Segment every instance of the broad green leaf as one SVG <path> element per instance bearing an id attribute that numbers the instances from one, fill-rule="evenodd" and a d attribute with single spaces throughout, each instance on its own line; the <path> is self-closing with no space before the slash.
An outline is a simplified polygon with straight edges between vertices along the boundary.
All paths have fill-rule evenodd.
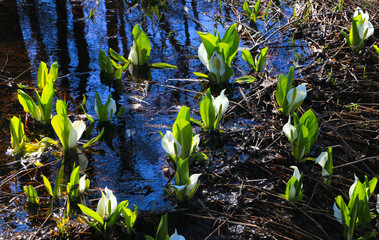
<path id="1" fill-rule="evenodd" d="M 84 214 L 90 217 L 102 225 L 104 225 L 104 221 L 102 217 L 94 211 L 91 209 L 81 204 L 78 204 L 79 207 Z"/>
<path id="2" fill-rule="evenodd" d="M 162 63 L 155 63 L 151 64 L 152 69 L 153 68 L 162 69 L 177 69 L 177 66 L 171 65 L 172 64 Z"/>
<path id="3" fill-rule="evenodd" d="M 41 118 L 38 107 L 37 106 L 33 99 L 27 94 L 23 91 L 19 89 L 18 90 L 18 98 L 20 103 L 23 107 L 24 111 L 32 115 L 32 116 L 36 121 L 40 121 L 41 119 Z"/>
<path id="4" fill-rule="evenodd" d="M 190 120 L 190 110 L 187 106 L 183 105 L 179 111 L 177 115 L 176 120 L 181 119 L 183 119 L 189 122 Z"/>
<path id="5" fill-rule="evenodd" d="M 214 109 L 212 97 L 209 89 L 208 89 L 206 94 L 203 98 L 200 103 L 200 114 L 204 125 L 206 130 L 209 131 L 213 131 L 212 127 L 213 127 L 215 120 L 215 111 Z"/>
<path id="6" fill-rule="evenodd" d="M 254 82 L 256 79 L 255 77 L 249 76 L 243 76 L 245 77 L 241 77 L 234 80 L 236 82 L 241 84 L 250 83 Z"/>
<path id="7" fill-rule="evenodd" d="M 255 61 L 251 54 L 249 50 L 244 49 L 243 51 L 242 49 L 242 56 L 245 61 L 256 71 L 257 71 L 257 69 L 255 65 Z"/>
<path id="8" fill-rule="evenodd" d="M 12 147 L 16 152 L 17 153 L 21 153 L 22 151 L 20 144 L 21 143 L 23 142 L 24 138 L 24 126 L 20 118 L 14 116 L 14 117 L 11 118 L 10 125 L 11 139 Z"/>
<path id="9" fill-rule="evenodd" d="M 229 52 L 228 57 L 226 63 L 227 61 L 229 67 L 237 52 L 239 44 L 239 38 L 237 30 L 237 23 L 236 23 L 232 25 L 231 25 L 226 32 L 223 37 L 221 42 L 223 43 L 227 43 L 229 47 L 228 52 Z"/>
<path id="10" fill-rule="evenodd" d="M 268 47 L 267 47 L 265 48 L 264 48 L 261 50 L 258 62 L 258 67 L 257 65 L 258 71 L 258 72 L 262 72 L 266 58 Z"/>
<path id="11" fill-rule="evenodd" d="M 159 224 L 158 227 L 156 235 L 156 240 L 165 240 L 168 234 L 168 227 L 167 216 L 167 212 L 166 214 L 162 216 Z"/>
<path id="12" fill-rule="evenodd" d="M 175 177 L 175 184 L 179 186 L 186 185 L 189 183 L 189 164 L 188 159 L 182 159 L 180 157 L 177 163 Z"/>
<path id="13" fill-rule="evenodd" d="M 190 157 L 189 155 L 191 151 L 193 136 L 192 128 L 190 122 L 184 119 L 177 119 L 173 125 L 173 132 L 172 132 L 175 138 L 179 142 L 182 147 L 182 153 L 180 157 L 184 159 Z"/>
<path id="14" fill-rule="evenodd" d="M 151 49 L 150 41 L 148 37 L 145 32 L 142 31 L 138 24 L 136 24 L 132 31 L 134 38 L 135 45 L 139 60 L 139 65 L 143 65 L 146 64 L 150 57 L 150 53 Z"/>
<path id="15" fill-rule="evenodd" d="M 52 118 L 51 122 L 52 126 L 60 140 L 64 150 L 68 150 L 69 146 L 70 128 L 70 121 L 67 116 L 57 115 L 56 115 Z"/>
<path id="16" fill-rule="evenodd" d="M 66 117 L 68 116 L 67 109 L 67 105 L 66 101 L 61 100 L 57 100 L 56 105 L 56 111 L 58 115 L 66 116 Z"/>
<path id="17" fill-rule="evenodd" d="M 47 66 L 45 62 L 41 62 L 39 68 L 37 78 L 37 82 L 39 90 L 43 90 L 47 82 L 48 75 L 48 71 Z"/>
<path id="18" fill-rule="evenodd" d="M 208 57 L 208 61 L 209 60 L 212 54 L 216 49 L 216 47 L 218 44 L 219 40 L 213 35 L 209 33 L 205 33 L 203 32 L 197 31 L 197 33 L 201 39 L 207 52 Z"/>
<path id="19" fill-rule="evenodd" d="M 251 15 L 251 11 L 249 5 L 246 0 L 245 0 L 243 4 L 243 8 L 248 18 L 249 16 L 249 19 Z"/>
<path id="20" fill-rule="evenodd" d="M 46 188 L 50 196 L 54 197 L 54 196 L 51 185 L 48 179 L 43 175 L 42 174 L 43 181 Z"/>
<path id="21" fill-rule="evenodd" d="M 317 140 L 319 127 L 317 118 L 313 111 L 311 109 L 304 113 L 300 119 L 300 123 L 305 125 L 307 127 L 309 134 L 308 142 L 306 145 L 305 153 L 308 153 L 314 144 L 316 140 Z"/>
<path id="22" fill-rule="evenodd" d="M 28 199 L 28 201 L 32 204 L 38 204 L 40 200 L 36 191 L 33 186 L 29 185 L 24 187 L 24 192 Z"/>
<path id="23" fill-rule="evenodd" d="M 205 74 L 198 72 L 194 72 L 192 73 L 199 77 L 204 78 L 209 78 L 209 76 Z"/>
<path id="24" fill-rule="evenodd" d="M 118 61 L 124 64 L 127 63 L 128 59 L 127 61 L 123 56 L 120 55 L 111 48 L 109 48 L 109 52 L 112 57 Z"/>
<path id="25" fill-rule="evenodd" d="M 59 66 L 56 60 L 50 67 L 49 73 L 48 74 L 48 78 L 49 82 L 54 83 L 58 78 L 58 70 Z"/>

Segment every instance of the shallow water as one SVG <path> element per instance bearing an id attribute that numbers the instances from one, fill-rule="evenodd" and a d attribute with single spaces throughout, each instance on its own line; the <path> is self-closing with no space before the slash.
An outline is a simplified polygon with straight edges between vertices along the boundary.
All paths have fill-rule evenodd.
<path id="1" fill-rule="evenodd" d="M 96 90 L 104 101 L 110 93 L 117 102 L 118 109 L 123 105 L 126 109 L 124 115 L 113 122 L 112 126 L 105 131 L 109 141 L 102 141 L 93 147 L 97 151 L 89 156 L 88 173 L 91 178 L 91 188 L 108 188 L 113 190 L 119 201 L 128 199 L 131 204 L 136 204 L 140 210 L 164 212 L 174 206 L 162 189 L 169 180 L 162 170 L 168 165 L 165 159 L 165 151 L 161 148 L 158 130 L 164 132 L 170 129 L 180 105 L 196 108 L 198 101 L 195 96 L 202 86 L 195 82 L 168 80 L 179 78 L 195 78 L 192 71 L 203 72 L 207 71 L 199 60 L 195 58 L 200 41 L 196 31 L 206 31 L 205 27 L 212 33 L 216 28 L 222 35 L 225 31 L 221 24 L 213 21 L 213 15 L 217 13 L 218 4 L 204 1 L 180 1 L 171 3 L 162 9 L 163 16 L 159 21 L 146 18 L 139 7 L 114 1 L 100 1 L 96 9 L 98 13 L 94 22 L 87 18 L 96 2 L 60 1 L 34 1 L 30 3 L 18 0 L 16 8 L 12 5 L 6 6 L 19 16 L 10 23 L 15 29 L 13 40 L 0 42 L 3 47 L 12 46 L 11 42 L 19 44 L 14 46 L 5 69 L 8 75 L 14 77 L 31 67 L 30 71 L 18 78 L 15 82 L 36 87 L 36 78 L 40 61 L 46 61 L 49 67 L 56 60 L 59 64 L 59 78 L 55 85 L 62 98 L 69 102 L 69 110 L 74 115 L 78 113 L 77 106 L 81 103 L 83 94 L 87 97 L 87 107 L 89 115 L 96 115 L 93 109 Z M 164 62 L 178 66 L 176 70 L 161 70 L 151 69 L 151 78 L 131 80 L 124 74 L 120 84 L 121 88 L 115 89 L 101 83 L 98 62 L 99 50 L 106 50 L 110 47 L 121 55 L 127 56 L 133 39 L 131 32 L 136 23 L 140 24 L 151 40 L 152 49 L 149 63 Z M 278 72 L 287 73 L 293 53 L 279 47 L 269 52 L 267 59 L 269 66 L 275 70 L 270 73 L 276 76 Z M 10 200 L 17 194 L 23 203 L 22 186 L 31 181 L 29 176 L 23 176 L 0 186 L 2 193 L 0 200 L 2 208 L 8 205 Z M 2 89 L 5 104 L 0 111 L 4 116 L 22 114 L 22 108 L 17 102 L 16 85 L 9 79 L 8 86 Z M 4 218 L 0 221 L 0 228 L 9 229 L 5 222 L 12 222 L 11 228 L 21 231 L 27 230 L 29 225 L 22 224 L 15 219 L 24 219 L 28 214 L 20 207 L 19 212 L 11 213 L 3 211 Z M 18 172 L 18 165 L 4 165 L 12 160 L 3 153 L 10 146 L 9 138 L 5 138 L 0 154 L 2 168 L 0 170 L 2 182 L 10 172 Z M 227 126 L 237 129 L 243 128 L 245 124 L 255 124 L 250 120 L 241 120 L 235 124 L 227 123 Z M 250 71 L 239 55 L 235 63 L 245 72 Z M 0 63 L 4 62 L 6 54 L 1 52 Z M 99 197 L 99 190 L 90 197 Z M 223 14 L 231 15 L 225 8 Z M 239 91 L 232 89 L 238 97 Z M 3 120 L 2 125 L 9 127 Z M 242 40 L 239 46 L 244 47 Z"/>

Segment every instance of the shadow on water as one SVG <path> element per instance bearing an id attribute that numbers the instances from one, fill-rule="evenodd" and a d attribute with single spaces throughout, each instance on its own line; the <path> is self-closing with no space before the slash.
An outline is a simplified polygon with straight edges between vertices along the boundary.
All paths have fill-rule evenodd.
<path id="1" fill-rule="evenodd" d="M 7 0 L 0 2 L 0 20 L 7 19 L 6 24 L 0 24 L 2 34 L 4 28 L 9 34 L 0 37 L 0 64 L 4 63 L 8 52 L 9 58 L 5 69 L 13 78 L 31 66 L 31 76 L 27 74 L 18 79 L 18 83 L 35 86 L 39 62 L 44 60 L 49 65 L 57 60 L 59 64 L 59 78 L 56 84 L 60 97 L 67 100 L 71 114 L 82 114 L 77 106 L 81 103 L 83 95 L 86 94 L 88 114 L 95 116 L 94 107 L 95 91 L 104 101 L 110 93 L 117 102 L 117 106 L 126 108 L 124 115 L 107 128 L 105 140 L 94 146 L 95 152 L 89 154 L 88 171 L 92 188 L 108 188 L 113 190 L 119 201 L 128 200 L 142 210 L 163 212 L 173 207 L 172 203 L 162 191 L 168 179 L 163 170 L 166 165 L 165 153 L 161 147 L 158 131 L 164 132 L 170 129 L 179 107 L 183 105 L 196 108 L 195 92 L 201 89 L 200 84 L 181 81 L 166 81 L 171 78 L 194 78 L 192 71 L 206 71 L 199 60 L 195 58 L 200 41 L 196 31 L 206 31 L 205 26 L 212 33 L 216 25 L 222 36 L 225 31 L 221 24 L 215 23 L 210 15 L 217 13 L 213 4 L 205 1 L 176 1 L 162 9 L 162 17 L 153 21 L 144 17 L 140 7 L 128 7 L 120 1 L 99 1 L 96 9 L 98 13 L 94 22 L 87 18 L 93 5 L 89 2 L 67 1 L 37 1 Z M 132 29 L 138 22 L 151 40 L 152 48 L 150 63 L 163 62 L 179 66 L 177 70 L 161 70 L 151 69 L 151 80 L 134 81 L 124 76 L 118 84 L 121 88 L 112 88 L 101 83 L 98 62 L 98 50 L 106 50 L 110 47 L 127 58 L 132 42 Z M 21 106 L 17 102 L 16 86 L 4 88 L 2 83 L 0 90 L 5 102 L 1 108 L 3 129 L 10 129 L 6 115 L 23 114 Z M 22 186 L 33 183 L 34 179 L 41 180 L 39 176 L 24 175 L 1 186 L 0 191 L 9 193 L 8 197 L 0 197 L 0 205 L 8 205 L 13 195 L 23 199 Z M 18 171 L 16 165 L 6 165 L 11 159 L 3 154 L 10 145 L 10 137 L 2 138 L 0 179 L 4 180 L 8 174 Z M 29 227 L 18 220 L 26 217 L 27 213 L 21 209 L 20 213 L 4 213 L 5 219 L 0 221 L 0 228 L 5 227 L 4 222 L 12 222 L 11 228 L 21 232 Z M 167 87 L 168 85 L 190 91 L 180 91 Z M 93 198 L 100 197 L 100 191 L 95 191 Z M 242 58 L 238 57 L 236 64 L 242 65 Z M 45 176 L 53 176 L 53 173 L 45 172 Z M 226 10 L 224 14 L 228 17 L 230 13 Z"/>

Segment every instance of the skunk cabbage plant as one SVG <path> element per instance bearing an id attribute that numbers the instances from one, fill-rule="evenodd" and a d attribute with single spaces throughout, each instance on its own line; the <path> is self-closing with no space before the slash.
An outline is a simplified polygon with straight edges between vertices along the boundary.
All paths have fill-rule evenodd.
<path id="1" fill-rule="evenodd" d="M 86 128 L 85 122 L 81 120 L 79 121 L 71 122 L 68 116 L 58 115 L 57 115 L 52 118 L 51 123 L 55 132 L 59 138 L 65 152 L 71 150 L 76 147 L 77 142 L 81 137 Z"/>
<path id="2" fill-rule="evenodd" d="M 95 105 L 94 109 L 97 115 L 100 122 L 109 121 L 111 120 L 114 114 L 116 114 L 116 110 L 117 110 L 115 101 L 109 94 L 107 102 L 103 105 L 99 95 L 96 91 L 96 93 Z"/>
<path id="3" fill-rule="evenodd" d="M 204 128 L 207 132 L 211 132 L 216 130 L 223 115 L 226 111 L 229 105 L 229 101 L 225 94 L 225 89 L 221 91 L 220 95 L 218 97 L 214 98 L 211 93 L 209 88 L 200 103 L 200 112 L 202 123 L 194 119 L 190 120 Z"/>
<path id="4" fill-rule="evenodd" d="M 300 119 L 298 117 L 296 113 L 293 113 L 294 125 L 291 124 L 291 116 L 289 116 L 289 120 L 283 127 L 283 131 L 285 135 L 288 139 L 292 146 L 292 154 L 298 162 L 303 161 L 304 155 L 308 153 L 314 144 L 317 139 L 318 135 L 318 121 L 316 116 L 311 109 L 303 114 Z"/>
<path id="5" fill-rule="evenodd" d="M 48 124 L 51 118 L 54 90 L 52 82 L 48 82 L 43 89 L 41 95 L 36 91 L 35 91 L 38 103 L 38 106 L 30 96 L 22 90 L 18 88 L 18 98 L 20 103 L 23 107 L 24 111 L 32 115 L 35 120 L 44 124 Z"/>
<path id="6" fill-rule="evenodd" d="M 162 215 L 156 234 L 156 237 L 154 238 L 148 235 L 145 235 L 145 240 L 185 240 L 185 238 L 181 235 L 178 234 L 176 228 L 174 234 L 170 236 L 168 234 L 168 228 L 167 213 L 164 215 Z"/>
<path id="7" fill-rule="evenodd" d="M 300 174 L 300 173 L 297 167 L 296 166 L 292 166 L 290 167 L 294 170 L 293 175 L 287 183 L 286 187 L 286 191 L 284 195 L 281 196 L 285 198 L 285 199 L 296 202 L 300 202 L 303 197 L 303 173 Z"/>
<path id="8" fill-rule="evenodd" d="M 50 70 L 48 69 L 46 64 L 45 62 L 41 62 L 39 68 L 37 78 L 38 89 L 41 91 L 43 90 L 45 86 L 49 83 L 54 83 L 58 77 L 58 64 L 59 63 L 55 62 L 51 65 Z"/>
<path id="9" fill-rule="evenodd" d="M 369 16 L 368 12 L 364 13 L 362 9 L 358 7 L 355 11 L 353 16 L 352 23 L 350 29 L 349 35 L 347 34 L 343 31 L 342 32 L 349 46 L 356 50 L 359 50 L 364 45 L 364 41 L 372 35 L 374 34 L 374 28 L 372 24 L 369 20 Z"/>
<path id="10" fill-rule="evenodd" d="M 317 157 L 316 161 L 322 168 L 322 178 L 323 182 L 330 186 L 331 182 L 330 176 L 332 175 L 333 171 L 333 162 L 332 151 L 332 147 L 329 147 L 327 151 L 323 152 Z"/>
<path id="11" fill-rule="evenodd" d="M 233 71 L 231 67 L 231 63 L 235 56 L 237 52 L 239 43 L 239 38 L 238 33 L 236 28 L 237 24 L 232 24 L 228 29 L 222 39 L 219 34 L 215 36 L 209 33 L 197 32 L 200 37 L 202 41 L 199 47 L 198 54 L 200 60 L 207 68 L 210 73 L 210 76 L 200 73 L 195 72 L 194 74 L 201 77 L 208 77 L 211 81 L 220 82 L 228 82 L 230 77 L 233 75 Z"/>
<path id="12" fill-rule="evenodd" d="M 134 224 L 137 217 L 137 209 L 135 205 L 135 211 L 132 213 L 130 218 L 125 216 L 128 212 L 126 209 L 129 204 L 127 200 L 122 202 L 117 205 L 117 199 L 111 190 L 109 190 L 106 186 L 105 191 L 105 195 L 102 191 L 102 196 L 98 203 L 96 212 L 89 208 L 81 204 L 78 204 L 79 208 L 81 209 L 83 213 L 93 220 L 87 220 L 86 218 L 82 218 L 87 222 L 88 225 L 93 227 L 97 230 L 102 233 L 105 239 L 107 235 L 106 231 L 114 225 L 116 221 L 120 221 L 119 216 L 123 213 L 125 218 L 128 222 L 123 224 L 132 228 Z M 118 226 L 121 224 L 117 222 Z"/>
<path id="13" fill-rule="evenodd" d="M 334 214 L 335 217 L 338 222 L 343 225 L 343 235 L 345 239 L 350 240 L 354 239 L 354 231 L 358 228 L 363 229 L 367 223 L 371 222 L 371 218 L 370 207 L 368 202 L 374 191 L 378 180 L 375 176 L 370 182 L 365 175 L 365 180 L 362 184 L 355 175 L 355 180 L 354 184 L 350 187 L 349 192 L 349 201 L 347 205 L 341 195 L 335 198 L 335 202 L 333 206 Z M 376 232 L 374 231 L 366 234 L 363 238 L 358 239 L 368 239 L 376 236 Z"/>
<path id="14" fill-rule="evenodd" d="M 253 58 L 249 50 L 242 50 L 242 56 L 245 61 L 256 71 L 254 72 L 262 72 L 266 58 L 268 47 L 261 49 L 260 54 L 255 56 L 255 58 Z"/>

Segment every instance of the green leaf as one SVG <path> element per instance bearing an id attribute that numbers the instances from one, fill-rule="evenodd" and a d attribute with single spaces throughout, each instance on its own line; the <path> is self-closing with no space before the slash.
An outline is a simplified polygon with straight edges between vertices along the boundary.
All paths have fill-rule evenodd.
<path id="1" fill-rule="evenodd" d="M 238 49 L 239 43 L 239 38 L 237 30 L 237 23 L 233 23 L 228 29 L 224 35 L 221 42 L 223 43 L 227 43 L 229 47 L 228 46 L 228 51 L 229 53 L 227 57 L 225 62 L 229 64 L 228 65 L 229 67 L 236 54 Z"/>
<path id="2" fill-rule="evenodd" d="M 309 133 L 308 138 L 308 143 L 306 144 L 305 153 L 308 153 L 314 144 L 317 139 L 318 135 L 319 127 L 317 118 L 313 111 L 311 109 L 304 113 L 300 119 L 300 123 L 305 125 L 307 128 Z"/>
<path id="3" fill-rule="evenodd" d="M 177 66 L 165 63 L 155 63 L 151 64 L 152 69 L 153 68 L 162 69 L 177 69 Z"/>
<path id="4" fill-rule="evenodd" d="M 256 78 L 251 76 L 243 76 L 245 77 L 241 77 L 234 80 L 236 82 L 240 84 L 252 83 L 253 82 L 257 79 Z"/>
<path id="5" fill-rule="evenodd" d="M 193 72 L 193 74 L 199 77 L 204 78 L 209 78 L 209 76 L 205 74 L 198 72 Z"/>
<path id="6" fill-rule="evenodd" d="M 255 65 L 255 61 L 251 54 L 249 50 L 243 49 L 245 50 L 240 51 L 242 52 L 242 56 L 245 61 L 256 71 L 258 70 Z"/>
<path id="7" fill-rule="evenodd" d="M 11 136 L 12 150 L 13 148 L 16 152 L 16 154 L 21 153 L 22 153 L 22 147 L 21 145 L 25 137 L 24 134 L 24 126 L 20 118 L 14 116 L 14 117 L 11 118 L 10 123 L 10 130 Z"/>
<path id="8" fill-rule="evenodd" d="M 248 3 L 246 2 L 248 1 L 244 1 L 243 6 L 243 8 L 248 18 L 249 16 L 249 19 L 251 15 L 251 11 Z"/>
<path id="9" fill-rule="evenodd" d="M 177 162 L 177 164 L 175 176 L 175 184 L 179 186 L 186 185 L 189 183 L 189 164 L 188 159 L 183 159 L 179 158 L 179 159 Z"/>
<path id="10" fill-rule="evenodd" d="M 83 146 L 84 149 L 87 148 L 99 140 L 102 136 L 104 132 L 105 128 L 103 128 L 100 133 L 97 137 L 93 138 L 84 145 Z"/>
<path id="11" fill-rule="evenodd" d="M 112 57 L 121 63 L 124 64 L 128 62 L 128 60 L 127 60 L 122 56 L 120 55 L 111 48 L 109 48 L 109 52 Z"/>
<path id="12" fill-rule="evenodd" d="M 39 68 L 37 78 L 37 80 L 38 87 L 41 91 L 44 88 L 47 82 L 48 72 L 47 66 L 45 62 L 41 62 Z"/>
<path id="13" fill-rule="evenodd" d="M 45 124 L 47 124 L 51 117 L 52 110 L 53 104 L 53 99 L 54 91 L 53 84 L 52 82 L 48 82 L 45 86 L 42 92 L 41 98 L 39 99 L 38 100 L 39 106 L 44 110 L 41 112 L 42 118 L 42 122 Z M 36 92 L 37 98 L 39 98 L 39 95 L 37 91 Z"/>
<path id="14" fill-rule="evenodd" d="M 67 109 L 67 103 L 66 101 L 58 100 L 57 99 L 56 106 L 56 111 L 58 115 L 67 116 L 68 116 Z"/>
<path id="15" fill-rule="evenodd" d="M 206 94 L 203 98 L 200 103 L 200 114 L 206 131 L 213 131 L 212 127 L 213 128 L 215 120 L 215 112 L 213 104 L 213 102 L 211 94 L 210 89 L 208 89 Z"/>
<path id="16" fill-rule="evenodd" d="M 378 55 L 379 58 L 379 47 L 377 45 L 373 45 L 373 46 L 376 51 Z"/>
<path id="17" fill-rule="evenodd" d="M 42 174 L 43 181 L 46 188 L 50 196 L 54 197 L 54 196 L 51 185 L 48 179 L 43 175 Z"/>
<path id="18" fill-rule="evenodd" d="M 136 24 L 132 31 L 132 33 L 134 37 L 134 41 L 136 49 L 135 49 L 138 55 L 139 61 L 139 65 L 143 65 L 146 64 L 150 57 L 150 53 L 151 49 L 150 41 L 148 37 L 145 32 L 142 31 L 138 24 Z"/>
<path id="19" fill-rule="evenodd" d="M 258 72 L 262 72 L 266 58 L 268 47 L 264 48 L 261 50 L 258 62 L 258 67 L 257 65 Z"/>
<path id="20" fill-rule="evenodd" d="M 156 235 L 156 240 L 165 240 L 168 234 L 168 229 L 167 216 L 167 212 L 166 214 L 162 216 L 159 224 L 158 227 Z"/>
<path id="21" fill-rule="evenodd" d="M 54 191 L 54 196 L 55 198 L 59 198 L 61 195 L 61 189 L 64 184 L 65 180 L 65 176 L 64 165 L 62 165 L 57 175 L 55 180 Z"/>
<path id="22" fill-rule="evenodd" d="M 47 77 L 48 77 L 48 82 L 54 83 L 58 78 L 58 70 L 59 66 L 56 60 L 52 65 L 51 64 L 50 70 Z"/>
<path id="23" fill-rule="evenodd" d="M 104 221 L 102 217 L 97 213 L 89 208 L 81 204 L 78 204 L 79 207 L 84 214 L 90 217 L 102 225 L 104 225 Z"/>
<path id="24" fill-rule="evenodd" d="M 24 187 L 24 192 L 28 199 L 28 201 L 32 204 L 38 204 L 40 200 L 36 191 L 33 186 L 29 185 Z"/>
<path id="25" fill-rule="evenodd" d="M 36 121 L 40 121 L 41 119 L 41 118 L 38 107 L 37 106 L 33 99 L 27 94 L 23 91 L 19 89 L 18 90 L 18 98 L 20 103 L 23 107 L 24 111 L 32 115 L 32 116 Z"/>
<path id="26" fill-rule="evenodd" d="M 191 151 L 192 146 L 193 136 L 192 128 L 190 122 L 184 119 L 177 119 L 173 125 L 173 136 L 175 137 L 182 147 L 182 153 L 180 157 L 184 159 L 190 157 L 189 155 Z"/>
<path id="27" fill-rule="evenodd" d="M 183 119 L 189 122 L 190 120 L 190 110 L 187 106 L 183 105 L 177 115 L 176 120 Z"/>
<path id="28" fill-rule="evenodd" d="M 293 81 L 294 68 L 292 65 L 287 76 L 280 74 L 278 77 L 277 89 L 274 93 L 277 102 L 283 113 L 287 114 L 288 103 L 287 98 L 286 99 L 287 94 L 292 87 Z"/>
<path id="29" fill-rule="evenodd" d="M 55 132 L 59 138 L 64 149 L 65 150 L 69 150 L 69 146 L 70 126 L 70 121 L 67 116 L 57 115 L 53 117 L 51 121 L 52 126 L 55 131 Z"/>
<path id="30" fill-rule="evenodd" d="M 203 32 L 197 31 L 197 33 L 201 39 L 207 52 L 208 60 L 209 60 L 212 54 L 216 49 L 217 44 L 218 46 L 219 40 L 215 36 L 209 33 L 205 33 Z"/>

